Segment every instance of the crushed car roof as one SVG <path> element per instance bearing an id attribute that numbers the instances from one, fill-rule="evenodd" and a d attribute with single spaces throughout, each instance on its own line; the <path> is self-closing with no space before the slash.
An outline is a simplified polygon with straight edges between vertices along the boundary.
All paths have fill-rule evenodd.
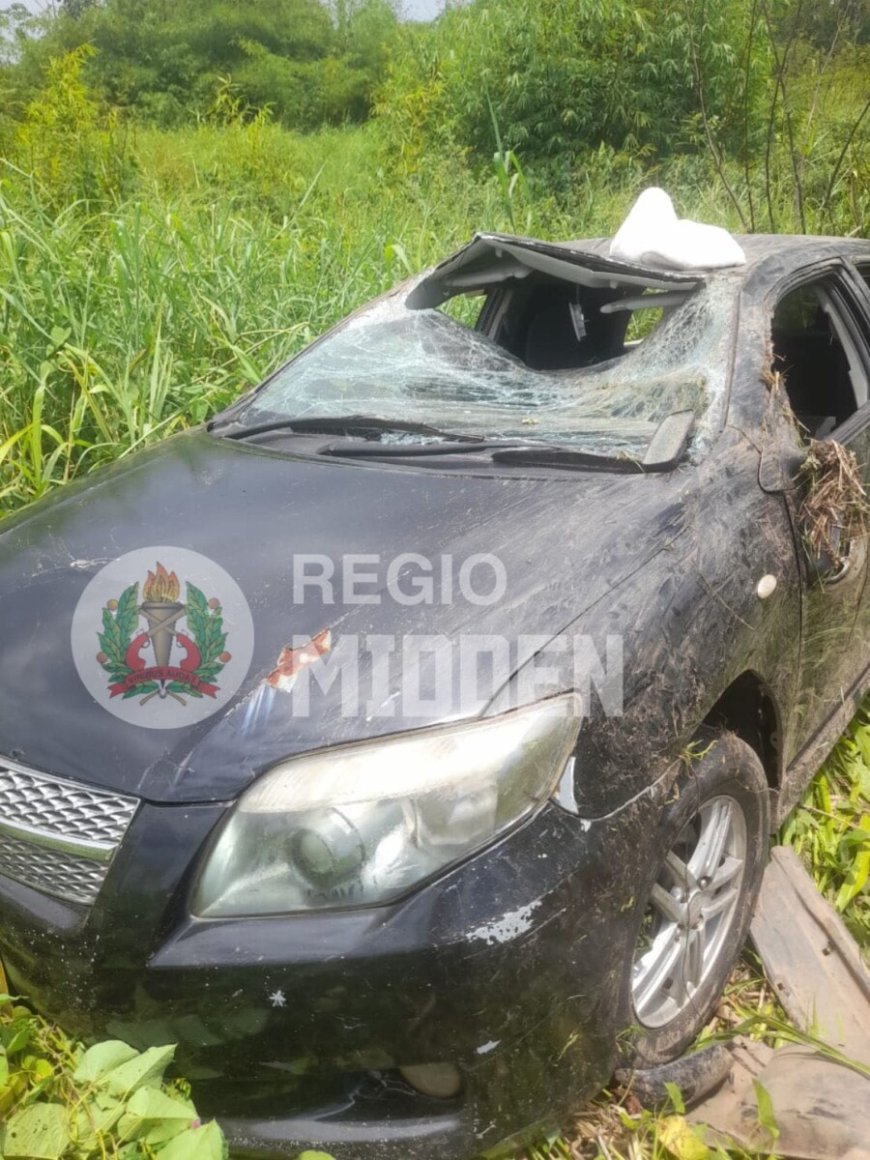
<path id="1" fill-rule="evenodd" d="M 566 281 L 589 287 L 607 287 L 615 283 L 662 290 L 678 285 L 689 289 L 699 281 L 698 273 L 660 269 L 623 261 L 595 251 L 594 243 L 556 243 L 502 234 L 480 233 L 456 253 L 442 262 L 415 287 L 407 301 L 409 308 L 434 307 L 455 294 L 499 284 L 511 278 L 524 278 L 534 271 Z"/>
<path id="2" fill-rule="evenodd" d="M 609 256 L 610 238 L 601 238 L 554 242 L 497 233 L 478 233 L 472 240 L 429 272 L 412 290 L 406 304 L 413 309 L 437 306 L 454 295 L 493 286 L 513 278 L 522 278 L 536 272 L 589 287 L 632 285 L 645 289 L 662 290 L 679 287 L 687 290 L 712 277 L 746 277 L 768 260 L 777 259 L 776 265 L 783 270 L 830 257 L 870 259 L 870 242 L 859 239 L 801 235 L 735 235 L 746 255 L 746 265 L 715 271 L 670 269 L 657 264 L 628 262 Z"/>

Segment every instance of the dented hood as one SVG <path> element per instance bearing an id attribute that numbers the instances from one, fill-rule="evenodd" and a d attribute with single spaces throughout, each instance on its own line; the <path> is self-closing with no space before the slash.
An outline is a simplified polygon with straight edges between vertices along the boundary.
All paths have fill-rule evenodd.
<path id="1" fill-rule="evenodd" d="M 664 525 L 679 519 L 675 480 L 604 473 L 568 473 L 533 479 L 505 473 L 488 476 L 354 464 L 272 453 L 195 432 L 178 437 L 72 486 L 1 525 L 0 548 L 0 759 L 158 801 L 228 800 L 275 760 L 314 748 L 384 734 L 425 723 L 402 716 L 402 647 L 377 691 L 378 702 L 395 700 L 394 708 L 380 713 L 367 694 L 356 708 L 342 703 L 339 683 L 312 701 L 306 716 L 291 713 L 291 643 L 328 637 L 333 653 L 347 640 L 433 638 L 448 645 L 468 633 L 502 635 L 510 640 L 512 663 L 520 664 L 659 550 Z M 229 595 L 209 603 L 208 581 L 187 590 L 187 645 L 201 663 L 203 693 L 171 699 L 192 704 L 200 719 L 155 729 L 140 722 L 149 707 L 141 681 L 156 663 L 157 636 L 144 639 L 161 617 L 176 616 L 192 578 L 184 551 L 205 557 L 237 587 L 251 616 L 247 624 Z M 387 568 L 396 557 L 411 552 L 434 562 L 434 602 L 397 603 L 387 590 Z M 469 603 L 456 588 L 460 564 L 479 553 L 494 556 L 503 564 L 504 594 L 494 603 Z M 304 554 L 334 567 L 329 586 L 294 589 L 294 564 Z M 145 572 L 172 565 L 172 549 L 178 549 L 177 592 L 156 592 L 145 610 Z M 478 714 L 486 702 L 458 695 L 433 705 L 431 721 Z M 182 683 L 167 686 L 183 692 L 193 662 L 176 647 L 168 667 Z M 236 664 L 234 693 L 201 706 Z M 103 671 L 116 645 L 122 671 Z M 358 571 L 349 595 L 369 597 L 363 602 L 346 599 L 350 568 Z M 137 565 L 125 573 L 120 564 L 132 553 Z M 614 511 L 635 513 L 629 523 L 614 519 Z M 482 590 L 489 584 L 484 566 L 477 577 Z M 296 657 L 318 660 L 316 647 Z M 452 566 L 453 592 L 445 586 Z"/>

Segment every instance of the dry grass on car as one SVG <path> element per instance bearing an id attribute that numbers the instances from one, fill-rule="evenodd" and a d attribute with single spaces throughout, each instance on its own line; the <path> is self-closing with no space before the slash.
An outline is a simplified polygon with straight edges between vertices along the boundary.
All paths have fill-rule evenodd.
<path id="1" fill-rule="evenodd" d="M 810 440 L 807 457 L 800 471 L 806 490 L 801 509 L 801 521 L 807 546 L 812 558 L 828 557 L 836 569 L 845 562 L 844 547 L 866 534 L 870 510 L 862 483 L 859 468 L 853 452 L 834 440 Z"/>

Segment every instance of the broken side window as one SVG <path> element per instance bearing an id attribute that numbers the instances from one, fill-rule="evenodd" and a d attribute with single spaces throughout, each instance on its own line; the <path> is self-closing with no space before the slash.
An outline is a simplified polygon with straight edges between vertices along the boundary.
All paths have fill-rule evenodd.
<path id="1" fill-rule="evenodd" d="M 867 401 L 867 381 L 857 352 L 837 308 L 836 292 L 830 278 L 799 287 L 781 299 L 775 310 L 772 326 L 774 369 L 781 371 L 790 405 L 806 438 L 825 439 Z"/>

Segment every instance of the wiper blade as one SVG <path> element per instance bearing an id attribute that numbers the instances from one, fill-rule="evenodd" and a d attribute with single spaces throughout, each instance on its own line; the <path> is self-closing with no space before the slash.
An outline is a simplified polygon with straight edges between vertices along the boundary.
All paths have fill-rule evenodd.
<path id="1" fill-rule="evenodd" d="M 273 433 L 336 435 L 363 438 L 362 442 L 341 443 L 320 448 L 317 454 L 341 458 L 404 459 L 490 452 L 492 462 L 522 466 L 547 466 L 589 471 L 617 471 L 631 473 L 653 473 L 673 470 L 684 456 L 694 425 L 694 412 L 686 411 L 669 415 L 660 423 L 643 456 L 597 453 L 560 444 L 520 439 L 496 438 L 449 432 L 426 424 L 357 414 L 337 417 L 326 416 L 278 419 L 256 425 L 216 432 L 229 439 L 243 440 Z M 383 443 L 379 437 L 386 434 L 419 435 L 433 442 Z"/>
<path id="2" fill-rule="evenodd" d="M 644 467 L 641 460 L 625 454 L 621 455 L 599 454 L 567 447 L 563 445 L 542 445 L 525 445 L 494 450 L 491 457 L 493 462 L 521 466 L 534 466 L 561 467 L 592 471 L 621 471 L 631 473 L 642 473 L 649 469 Z"/>
<path id="3" fill-rule="evenodd" d="M 469 454 L 494 450 L 500 451 L 512 448 L 519 450 L 529 446 L 524 443 L 517 443 L 502 439 L 496 440 L 488 440 L 483 438 L 463 437 L 459 440 L 455 438 L 431 443 L 385 444 L 374 442 L 330 445 L 321 449 L 319 454 L 343 458 L 371 458 L 375 459 L 398 458 L 412 458 L 428 456 L 447 456 L 457 454 Z"/>
<path id="4" fill-rule="evenodd" d="M 527 445 L 493 451 L 492 461 L 527 466 L 551 466 L 596 471 L 619 471 L 629 473 L 662 473 L 675 469 L 685 454 L 694 427 L 695 417 L 691 410 L 673 413 L 660 422 L 642 457 L 633 457 L 627 454 L 612 455 L 600 454 L 558 445 Z"/>
<path id="5" fill-rule="evenodd" d="M 218 433 L 232 439 L 241 440 L 272 433 L 341 435 L 375 439 L 383 434 L 404 433 L 449 440 L 462 444 L 469 442 L 480 443 L 479 438 L 462 434 L 450 433 L 422 423 L 383 419 L 376 416 L 354 414 L 340 417 L 317 416 L 279 419 Z"/>

